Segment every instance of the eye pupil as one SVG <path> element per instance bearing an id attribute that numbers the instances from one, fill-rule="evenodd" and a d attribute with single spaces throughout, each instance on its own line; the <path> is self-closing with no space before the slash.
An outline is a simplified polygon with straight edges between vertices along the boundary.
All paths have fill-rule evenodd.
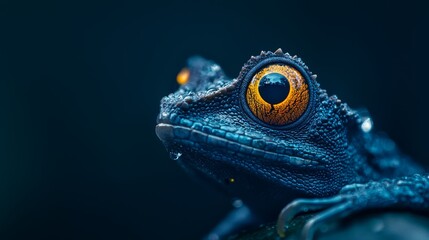
<path id="1" fill-rule="evenodd" d="M 258 89 L 261 96 L 267 103 L 272 104 L 276 104 L 280 103 L 286 99 L 289 93 L 290 87 L 289 82 L 285 76 L 281 74 L 277 73 L 269 73 L 262 78 L 259 84 Z"/>

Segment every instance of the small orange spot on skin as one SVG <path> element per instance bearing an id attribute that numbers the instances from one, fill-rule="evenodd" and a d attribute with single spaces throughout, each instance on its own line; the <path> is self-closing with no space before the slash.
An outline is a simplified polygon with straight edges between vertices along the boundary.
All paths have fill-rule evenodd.
<path id="1" fill-rule="evenodd" d="M 183 85 L 187 83 L 189 79 L 190 73 L 190 72 L 187 68 L 183 68 L 178 74 L 176 80 L 177 78 L 177 82 L 181 85 Z"/>

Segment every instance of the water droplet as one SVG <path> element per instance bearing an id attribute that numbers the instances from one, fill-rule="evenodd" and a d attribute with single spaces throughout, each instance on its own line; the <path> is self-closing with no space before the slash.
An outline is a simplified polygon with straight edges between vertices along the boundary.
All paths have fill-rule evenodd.
<path id="1" fill-rule="evenodd" d="M 232 203 L 233 207 L 238 208 L 242 207 L 243 205 L 243 204 L 242 200 L 238 199 L 234 200 Z"/>
<path id="2" fill-rule="evenodd" d="M 182 155 L 182 153 L 178 152 L 170 152 L 170 158 L 173 160 L 178 160 Z"/>
<path id="3" fill-rule="evenodd" d="M 372 119 L 368 117 L 369 118 L 365 118 L 362 123 L 361 126 L 362 131 L 367 133 L 371 131 L 373 126 L 373 124 Z"/>

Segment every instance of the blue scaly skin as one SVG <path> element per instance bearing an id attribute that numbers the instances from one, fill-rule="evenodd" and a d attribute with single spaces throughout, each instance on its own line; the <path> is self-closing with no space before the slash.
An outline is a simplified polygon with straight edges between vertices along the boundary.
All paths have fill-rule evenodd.
<path id="1" fill-rule="evenodd" d="M 328 96 L 316 81 L 316 77 L 298 57 L 285 54 L 280 49 L 274 52 L 263 52 L 258 56 L 252 57 L 244 66 L 236 79 L 228 78 L 217 64 L 199 57 L 190 58 L 188 62 L 189 78 L 176 92 L 163 98 L 157 122 L 156 133 L 172 156 L 188 172 L 222 190 L 234 199 L 241 199 L 235 202 L 236 208 L 208 235 L 208 239 L 222 239 L 243 229 L 249 229 L 263 223 L 277 219 L 279 235 L 283 237 L 288 223 L 298 214 L 308 211 L 318 211 L 305 225 L 302 232 L 302 239 L 311 239 L 322 224 L 366 209 L 401 208 L 423 210 L 429 208 L 429 176 L 423 173 L 423 169 L 411 161 L 409 157 L 401 153 L 393 141 L 384 134 L 375 130 L 367 112 L 353 110 L 335 96 Z M 271 104 L 271 109 L 264 112 L 259 108 L 252 110 L 250 103 L 255 95 L 249 95 L 249 88 L 259 72 L 271 65 L 285 66 L 296 71 L 291 75 L 263 75 L 271 77 L 265 82 L 273 88 L 260 99 Z M 306 87 L 302 93 L 304 97 L 296 102 L 288 102 L 288 110 L 283 112 L 284 116 L 275 116 L 278 105 L 272 96 L 276 95 L 280 99 L 293 94 L 291 78 L 300 77 Z M 261 83 L 255 86 L 262 95 L 265 86 Z"/>

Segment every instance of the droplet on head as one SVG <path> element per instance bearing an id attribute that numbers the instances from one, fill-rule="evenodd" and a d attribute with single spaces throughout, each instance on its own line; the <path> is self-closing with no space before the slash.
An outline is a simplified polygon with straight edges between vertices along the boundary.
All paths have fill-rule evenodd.
<path id="1" fill-rule="evenodd" d="M 373 123 L 371 118 L 365 118 L 362 123 L 361 126 L 362 131 L 367 133 L 371 131 L 373 126 Z"/>
<path id="2" fill-rule="evenodd" d="M 182 156 L 182 153 L 178 152 L 176 152 L 172 151 L 171 153 L 170 151 L 170 157 L 171 159 L 176 161 L 177 160 Z"/>

